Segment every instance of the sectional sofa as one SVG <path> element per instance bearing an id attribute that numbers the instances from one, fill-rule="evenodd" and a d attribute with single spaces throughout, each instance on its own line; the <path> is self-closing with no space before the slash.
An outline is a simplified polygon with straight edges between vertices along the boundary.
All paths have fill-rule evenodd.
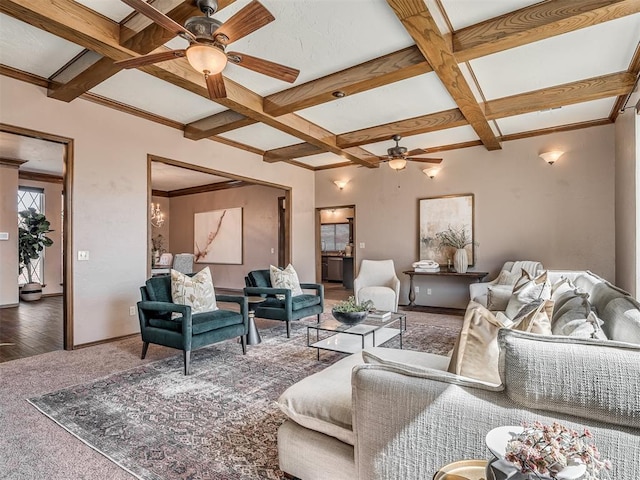
<path id="1" fill-rule="evenodd" d="M 291 386 L 279 399 L 279 405 L 288 418 L 278 430 L 279 467 L 290 475 L 304 480 L 349 479 L 373 480 L 430 479 L 443 464 L 462 459 L 490 459 L 484 438 L 493 427 L 537 420 L 547 423 L 556 420 L 575 429 L 589 427 L 603 456 L 613 462 L 612 479 L 624 480 L 640 479 L 640 304 L 626 293 L 587 271 L 548 272 L 550 283 L 568 277 L 588 301 L 589 308 L 604 322 L 601 327 L 608 340 L 558 335 L 541 335 L 502 328 L 498 330 L 496 342 L 499 353 L 497 365 L 500 382 L 496 384 L 448 372 L 450 361 L 449 357 L 414 351 L 375 348 L 351 355 Z M 476 287 L 471 305 L 480 303 L 488 285 Z"/>

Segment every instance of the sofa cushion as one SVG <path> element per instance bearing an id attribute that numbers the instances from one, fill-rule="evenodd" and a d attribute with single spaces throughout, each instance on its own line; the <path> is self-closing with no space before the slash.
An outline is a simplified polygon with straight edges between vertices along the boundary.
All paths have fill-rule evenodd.
<path id="1" fill-rule="evenodd" d="M 320 304 L 321 300 L 321 297 L 316 295 L 310 294 L 303 294 L 293 297 L 292 298 L 292 310 L 295 311 Z M 284 308 L 285 304 L 284 300 L 275 298 L 271 297 L 273 298 L 268 298 L 263 302 L 259 304 L 259 308 L 271 307 L 272 308 Z"/>
<path id="2" fill-rule="evenodd" d="M 547 280 L 547 273 L 546 271 L 534 278 L 529 275 L 524 269 L 521 277 L 516 283 L 504 314 L 509 318 L 513 319 L 523 306 L 539 298 L 547 300 L 551 298 L 551 286 Z"/>
<path id="3" fill-rule="evenodd" d="M 505 311 L 512 294 L 513 289 L 513 285 L 492 285 L 487 288 L 487 298 L 486 305 L 488 310 L 493 311 Z"/>
<path id="4" fill-rule="evenodd" d="M 497 331 L 504 326 L 490 311 L 478 303 L 471 301 L 466 310 L 462 328 L 460 333 L 449 364 L 448 372 L 494 384 L 500 384 L 498 369 L 498 358 L 499 352 L 497 342 Z"/>
<path id="5" fill-rule="evenodd" d="M 204 333 L 229 326 L 243 323 L 243 316 L 237 312 L 226 310 L 215 310 L 217 311 L 199 313 L 192 316 L 192 334 L 196 335 Z M 180 316 L 172 320 L 154 319 L 148 320 L 151 326 L 179 332 L 182 330 L 182 317 Z"/>
<path id="6" fill-rule="evenodd" d="M 194 275 L 190 276 L 172 269 L 171 272 L 171 293 L 173 303 L 183 305 L 191 306 L 191 313 L 194 314 L 217 310 L 216 298 L 209 266 Z"/>
<path id="7" fill-rule="evenodd" d="M 498 334 L 498 343 L 500 347 L 500 376 L 510 399 L 528 409 L 558 412 L 628 427 L 640 428 L 640 346 L 625 343 L 554 336 L 542 336 L 503 329 Z"/>
<path id="8" fill-rule="evenodd" d="M 518 313 L 513 320 L 513 324 L 511 328 L 522 331 L 544 335 L 551 335 L 551 319 L 554 306 L 554 302 L 550 300 L 537 299 L 523 307 Z"/>
<path id="9" fill-rule="evenodd" d="M 640 302 L 630 297 L 621 297 L 613 300 L 608 303 L 605 308 L 599 311 L 599 317 L 603 320 L 602 329 L 609 339 L 633 343 L 640 344 Z"/>
<path id="10" fill-rule="evenodd" d="M 358 352 L 342 359 L 321 371 L 305 378 L 288 388 L 278 399 L 278 404 L 281 410 L 292 420 L 302 426 L 336 438 L 350 445 L 354 445 L 354 434 L 352 428 L 352 400 L 351 373 L 354 366 L 364 364 L 362 353 Z M 366 349 L 379 358 L 388 359 L 396 362 L 420 365 L 426 368 L 445 369 L 449 359 L 442 356 L 420 352 L 379 347 Z"/>

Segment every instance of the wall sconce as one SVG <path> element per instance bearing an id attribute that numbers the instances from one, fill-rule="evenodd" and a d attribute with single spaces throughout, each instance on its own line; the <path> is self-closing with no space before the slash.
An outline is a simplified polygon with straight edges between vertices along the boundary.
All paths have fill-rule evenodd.
<path id="1" fill-rule="evenodd" d="M 422 170 L 424 174 L 428 176 L 431 180 L 432 179 L 439 174 L 438 173 L 441 171 L 441 167 L 431 167 L 433 168 L 424 169 Z"/>
<path id="2" fill-rule="evenodd" d="M 340 189 L 338 190 L 343 190 L 344 188 L 349 182 L 348 180 L 334 180 L 333 183 Z"/>
<path id="3" fill-rule="evenodd" d="M 555 150 L 557 151 L 551 151 L 539 154 L 540 159 L 541 158 L 551 165 L 553 165 L 564 153 L 565 152 L 561 151 Z"/>

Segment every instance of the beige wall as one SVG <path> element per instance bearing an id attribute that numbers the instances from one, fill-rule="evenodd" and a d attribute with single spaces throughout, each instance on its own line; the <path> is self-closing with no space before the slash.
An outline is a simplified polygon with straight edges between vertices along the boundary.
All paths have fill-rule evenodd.
<path id="1" fill-rule="evenodd" d="M 147 155 L 151 154 L 276 184 L 291 187 L 293 200 L 292 217 L 292 259 L 302 278 L 313 278 L 315 271 L 313 252 L 314 240 L 314 172 L 285 164 L 267 164 L 257 155 L 211 141 L 191 141 L 183 137 L 183 132 L 107 108 L 82 99 L 67 103 L 48 99 L 46 89 L 5 77 L 0 77 L 0 122 L 74 139 L 73 239 L 74 311 L 74 345 L 135 333 L 139 330 L 137 316 L 129 316 L 129 308 L 139 300 L 139 287 L 146 280 L 148 239 L 147 218 L 148 199 L 147 180 Z M 77 250 L 89 250 L 90 261 L 77 262 Z"/>
<path id="2" fill-rule="evenodd" d="M 617 118 L 615 128 L 615 141 L 616 161 L 615 170 L 616 184 L 615 207 L 616 229 L 616 284 L 633 295 L 637 298 L 639 293 L 638 286 L 640 270 L 639 240 L 638 230 L 640 227 L 639 212 L 640 204 L 639 198 L 640 192 L 638 181 L 640 174 L 640 169 L 638 165 L 640 161 L 640 118 L 634 108 L 629 108 Z"/>
<path id="3" fill-rule="evenodd" d="M 210 267 L 216 287 L 239 289 L 245 287 L 244 276 L 251 270 L 268 268 L 270 264 L 276 265 L 278 261 L 278 197 L 286 195 L 284 190 L 263 186 L 251 186 L 170 198 L 172 225 L 170 234 L 172 249 L 172 253 L 194 252 L 194 214 L 218 209 L 242 207 L 243 221 L 243 265 L 205 264 L 196 263 L 193 269 L 197 271 L 207 266 Z"/>
<path id="4" fill-rule="evenodd" d="M 18 167 L 0 165 L 0 232 L 9 234 L 8 240 L 0 240 L 0 307 L 13 306 L 17 305 L 19 301 L 18 290 L 18 251 L 17 228 L 17 203 L 16 199 L 18 184 Z"/>
<path id="5" fill-rule="evenodd" d="M 355 204 L 357 213 L 355 229 L 357 238 L 356 253 L 359 259 L 393 259 L 402 284 L 401 303 L 408 303 L 408 276 L 401 274 L 418 258 L 418 199 L 442 195 L 474 193 L 475 197 L 475 233 L 478 244 L 475 270 L 492 272 L 488 279 L 492 279 L 506 260 L 539 260 L 549 269 L 589 269 L 613 281 L 615 276 L 614 193 L 614 129 L 613 125 L 547 135 L 502 143 L 502 150 L 490 152 L 481 146 L 441 153 L 444 168 L 434 180 L 421 173 L 421 165 L 409 162 L 406 170 L 397 173 L 384 164 L 378 169 L 349 167 L 316 172 L 316 206 Z M 464 307 L 468 300 L 468 284 L 452 279 L 428 282 L 421 280 L 417 302 L 422 304 Z M 538 153 L 558 148 L 566 152 L 552 167 L 538 157 Z M 351 180 L 341 192 L 336 190 L 332 180 Z M 432 296 L 426 296 L 426 288 L 432 288 Z"/>
<path id="6" fill-rule="evenodd" d="M 48 295 L 61 294 L 63 290 L 62 284 L 63 280 L 62 241 L 62 194 L 63 186 L 59 183 L 54 183 L 34 181 L 19 179 L 18 186 L 28 186 L 44 189 L 45 207 L 45 215 L 50 224 L 51 233 L 46 235 L 53 240 L 53 245 L 45 250 L 45 256 L 43 268 L 44 274 L 44 278 L 42 283 L 46 285 L 43 289 L 43 294 Z"/>

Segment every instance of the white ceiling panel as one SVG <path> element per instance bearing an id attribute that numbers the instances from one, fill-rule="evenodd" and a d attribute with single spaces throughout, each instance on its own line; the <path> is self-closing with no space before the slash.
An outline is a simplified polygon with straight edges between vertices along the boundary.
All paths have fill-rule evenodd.
<path id="1" fill-rule="evenodd" d="M 261 0 L 264 6 L 274 15 L 275 21 L 229 46 L 227 51 L 238 51 L 296 68 L 301 71 L 296 84 L 303 83 L 395 51 L 414 44 L 412 40 L 385 0 L 351 0 L 347 1 L 305 0 Z M 288 88 L 290 84 L 253 72 L 235 65 L 228 65 L 224 72 L 226 76 L 263 96 Z M 239 0 L 215 15 L 216 20 L 224 21 L 247 4 L 249 0 Z"/>
<path id="2" fill-rule="evenodd" d="M 0 13 L 0 64 L 10 66 L 17 69 L 46 78 L 48 78 L 82 51 L 81 47 L 28 24 Z"/>
<path id="3" fill-rule="evenodd" d="M 526 7 L 539 2 L 539 0 L 485 0 L 481 1 L 475 0 L 440 0 L 455 31 L 463 28 L 506 13 Z"/>
<path id="4" fill-rule="evenodd" d="M 509 117 L 496 120 L 501 130 L 504 135 L 523 132 L 592 120 L 596 120 L 608 117 L 616 99 L 612 98 L 610 99 L 604 99 L 567 106 L 557 109 Z"/>
<path id="5" fill-rule="evenodd" d="M 296 159 L 296 161 L 313 167 L 318 167 L 337 164 L 344 163 L 345 159 L 341 157 L 331 153 L 323 153 L 321 154 L 315 155 Z"/>
<path id="6" fill-rule="evenodd" d="M 179 167 L 161 162 L 151 162 L 151 172 L 152 188 L 156 190 L 169 191 L 223 182 L 230 180 L 228 178 Z"/>
<path id="7" fill-rule="evenodd" d="M 470 141 L 479 139 L 472 127 L 467 125 L 440 131 L 405 137 L 398 144 L 405 147 L 409 150 L 419 148 L 426 148 L 435 147 Z M 387 149 L 395 145 L 395 142 L 391 138 L 387 141 L 375 143 L 361 146 L 365 149 L 376 155 L 387 155 Z"/>
<path id="8" fill-rule="evenodd" d="M 220 136 L 238 142 L 264 150 L 269 150 L 303 142 L 298 138 L 275 129 L 265 124 L 257 123 L 252 125 L 221 134 Z"/>
<path id="9" fill-rule="evenodd" d="M 485 97 L 489 100 L 616 72 L 627 70 L 638 42 L 640 29 L 640 13 L 591 27 L 480 58 L 470 61 Z"/>
<path id="10" fill-rule="evenodd" d="M 458 107 L 434 72 L 415 77 L 316 106 L 301 110 L 297 114 L 335 133 L 340 133 L 405 119 L 450 109 Z"/>
<path id="11" fill-rule="evenodd" d="M 63 171 L 64 155 L 64 145 L 59 143 L 49 141 L 5 132 L 0 132 L 0 157 L 19 160 L 24 160 L 27 162 L 20 166 L 20 170 L 58 175 L 62 175 Z"/>
<path id="12" fill-rule="evenodd" d="M 120 0 L 74 0 L 77 2 L 119 23 L 130 14 L 133 12 L 133 9 Z"/>
<path id="13" fill-rule="evenodd" d="M 226 110 L 226 108 L 198 95 L 137 70 L 123 70 L 92 89 L 91 92 L 166 118 L 185 124 L 216 113 Z"/>

